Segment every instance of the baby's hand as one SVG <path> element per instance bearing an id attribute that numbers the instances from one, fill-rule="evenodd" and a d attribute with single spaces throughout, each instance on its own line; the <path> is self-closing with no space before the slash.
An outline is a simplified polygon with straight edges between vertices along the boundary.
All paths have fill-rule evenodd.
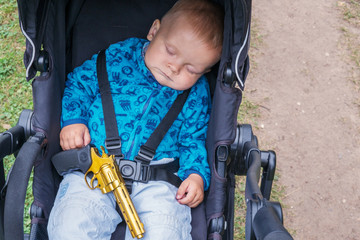
<path id="1" fill-rule="evenodd" d="M 76 148 L 80 148 L 89 144 L 91 140 L 90 136 L 89 131 L 86 125 L 82 124 L 72 124 L 67 126 L 66 126 L 61 130 L 60 135 L 60 144 L 63 150 L 67 150 Z"/>
<path id="2" fill-rule="evenodd" d="M 183 181 L 178 190 L 176 197 L 179 203 L 188 205 L 189 207 L 193 208 L 197 206 L 203 201 L 204 195 L 204 184 L 203 180 L 201 176 L 197 174 L 190 174 L 188 178 Z"/>

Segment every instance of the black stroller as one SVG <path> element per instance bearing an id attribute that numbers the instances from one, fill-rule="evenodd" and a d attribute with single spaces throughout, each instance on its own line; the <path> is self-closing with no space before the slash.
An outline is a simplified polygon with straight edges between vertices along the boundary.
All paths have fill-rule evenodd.
<path id="1" fill-rule="evenodd" d="M 15 153 L 17 157 L 6 181 L 4 174 L 0 174 L 0 182 L 2 191 L 0 209 L 0 239 L 12 240 L 29 239 L 48 239 L 46 230 L 47 222 L 61 178 L 54 169 L 50 160 L 53 155 L 61 151 L 59 143 L 61 100 L 67 73 L 97 52 L 115 42 L 131 37 L 145 37 L 153 19 L 160 18 L 177 0 L 152 0 L 113 1 L 81 0 L 76 1 L 64 0 L 18 0 L 19 16 L 21 29 L 26 39 L 26 48 L 24 59 L 27 80 L 33 79 L 33 110 L 23 110 L 17 125 L 9 130 L 0 134 L 0 158 Z M 282 224 L 282 211 L 279 203 L 269 201 L 275 170 L 276 157 L 273 151 L 259 151 L 256 135 L 254 136 L 250 125 L 237 125 L 237 114 L 242 98 L 242 93 L 249 68 L 248 52 L 250 37 L 251 0 L 217 0 L 225 9 L 225 25 L 222 57 L 215 70 L 208 74 L 211 90 L 213 104 L 207 139 L 208 160 L 212 171 L 211 185 L 203 204 L 193 210 L 193 239 L 233 239 L 235 175 L 246 175 L 246 195 L 247 204 L 246 227 L 246 239 L 293 239 Z M 23 222 L 25 194 L 30 174 L 34 167 L 33 186 L 34 201 L 30 211 L 32 222 L 30 235 L 24 235 Z M 258 186 L 261 172 L 261 182 Z"/>

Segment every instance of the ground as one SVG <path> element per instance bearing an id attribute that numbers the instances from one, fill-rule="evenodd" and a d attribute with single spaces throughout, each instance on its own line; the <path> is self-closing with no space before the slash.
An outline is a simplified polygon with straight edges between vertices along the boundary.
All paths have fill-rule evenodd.
<path id="1" fill-rule="evenodd" d="M 292 1 L 268 0 L 253 2 L 253 19 L 262 41 L 261 45 L 254 50 L 255 62 L 247 80 L 244 96 L 249 100 L 259 105 L 260 118 L 254 130 L 259 139 L 260 148 L 265 150 L 272 149 L 277 153 L 277 171 L 280 177 L 279 184 L 285 187 L 285 192 L 282 198 L 285 225 L 296 239 L 360 239 L 360 188 L 358 182 L 360 178 L 360 114 L 359 93 L 353 81 L 359 81 L 360 77 L 354 70 L 354 63 L 350 60 L 344 37 L 343 27 L 346 23 L 339 8 L 339 2 L 332 0 L 312 0 Z M 359 35 L 359 29 L 354 28 L 354 33 Z"/>

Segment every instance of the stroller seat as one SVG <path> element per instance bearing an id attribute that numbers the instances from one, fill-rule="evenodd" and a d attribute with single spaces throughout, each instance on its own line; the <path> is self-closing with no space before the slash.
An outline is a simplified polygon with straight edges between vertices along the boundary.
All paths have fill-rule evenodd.
<path id="1" fill-rule="evenodd" d="M 20 23 L 26 39 L 26 48 L 24 60 L 28 80 L 33 78 L 33 92 L 34 110 L 24 112 L 15 129 L 11 129 L 5 134 L 0 135 L 0 145 L 19 139 L 18 144 L 13 144 L 11 150 L 0 154 L 2 156 L 9 155 L 20 150 L 7 183 L 7 193 L 4 202 L 5 208 L 1 214 L 5 221 L 0 224 L 5 226 L 0 234 L 0 239 L 19 240 L 24 238 L 22 225 L 24 196 L 17 197 L 19 192 L 25 191 L 31 170 L 34 167 L 33 188 L 34 201 L 31 209 L 32 221 L 30 239 L 47 239 L 46 225 L 56 194 L 61 177 L 56 172 L 50 161 L 51 157 L 61 151 L 59 144 L 61 101 L 67 74 L 100 50 L 106 48 L 112 43 L 132 37 L 145 38 L 148 30 L 155 19 L 161 19 L 165 12 L 172 7 L 176 0 L 142 0 L 122 1 L 108 0 L 104 1 L 92 0 L 63 1 L 59 0 L 46 1 L 18 0 Z M 280 205 L 269 201 L 273 176 L 275 169 L 275 153 L 270 151 L 260 151 L 250 125 L 237 125 L 237 114 L 242 98 L 242 93 L 249 68 L 248 54 L 251 13 L 251 0 L 216 0 L 225 10 L 225 23 L 223 50 L 221 60 L 207 76 L 210 85 L 212 98 L 212 109 L 206 145 L 208 153 L 208 161 L 212 172 L 211 185 L 205 196 L 204 203 L 193 211 L 193 239 L 233 239 L 235 175 L 248 175 L 246 195 L 248 202 L 248 211 L 246 227 L 246 239 L 293 239 L 282 225 L 282 215 Z M 260 167 L 265 168 L 262 177 L 264 179 L 259 189 Z"/>

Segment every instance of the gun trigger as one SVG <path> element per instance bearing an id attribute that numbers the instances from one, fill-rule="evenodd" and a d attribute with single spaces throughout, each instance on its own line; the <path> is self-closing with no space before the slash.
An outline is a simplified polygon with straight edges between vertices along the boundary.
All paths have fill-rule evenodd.
<path id="1" fill-rule="evenodd" d="M 93 183 L 95 179 L 95 174 L 91 179 L 89 184 L 89 182 L 87 178 L 87 175 L 91 172 L 89 171 L 85 173 L 85 181 L 87 185 L 90 189 L 94 189 L 97 188 L 93 186 Z"/>
<path id="2" fill-rule="evenodd" d="M 97 184 L 94 188 L 94 181 L 96 178 L 95 173 L 90 182 L 91 185 L 91 189 L 99 188 Z"/>

